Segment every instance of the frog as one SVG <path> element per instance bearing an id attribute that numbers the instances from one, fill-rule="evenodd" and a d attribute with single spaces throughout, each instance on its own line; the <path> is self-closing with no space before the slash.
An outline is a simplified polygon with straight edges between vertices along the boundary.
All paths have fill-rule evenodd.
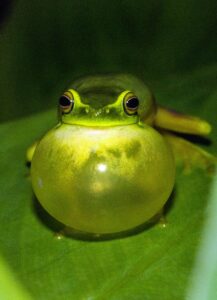
<path id="1" fill-rule="evenodd" d="M 211 131 L 211 125 L 206 121 L 199 118 L 183 114 L 158 105 L 153 94 L 148 86 L 141 80 L 130 74 L 106 74 L 85 76 L 73 81 L 59 99 L 58 104 L 58 121 L 56 126 L 51 129 L 39 140 L 34 143 L 27 151 L 27 161 L 30 166 L 30 173 L 33 191 L 42 207 L 55 219 L 69 229 L 92 236 L 106 236 L 131 232 L 142 225 L 147 224 L 162 212 L 174 188 L 176 175 L 177 155 L 188 165 L 188 161 L 208 170 L 214 163 L 214 157 L 202 149 L 183 138 L 180 134 L 207 136 Z"/>

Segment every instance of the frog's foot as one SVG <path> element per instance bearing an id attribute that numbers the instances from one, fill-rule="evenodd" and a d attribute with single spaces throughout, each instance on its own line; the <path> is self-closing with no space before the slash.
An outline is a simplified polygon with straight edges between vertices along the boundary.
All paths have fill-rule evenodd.
<path id="1" fill-rule="evenodd" d="M 158 225 L 162 228 L 166 228 L 168 224 L 168 223 L 164 214 L 162 213 L 158 221 Z"/>
<path id="2" fill-rule="evenodd" d="M 70 227 L 65 226 L 60 230 L 59 231 L 54 233 L 54 237 L 58 240 L 62 240 L 65 237 L 74 238 L 79 240 L 83 240 L 94 241 L 102 239 L 106 239 L 107 237 L 103 236 L 105 235 L 94 233 L 96 234 L 92 233 L 82 232 L 74 229 Z"/>
<path id="3" fill-rule="evenodd" d="M 145 223 L 147 227 L 152 226 L 157 224 L 158 225 L 163 228 L 165 228 L 167 225 L 167 221 L 165 215 L 164 207 L 162 208 L 161 208 L 157 214 L 156 214 L 150 219 Z"/>
<path id="4" fill-rule="evenodd" d="M 27 167 L 28 167 L 30 168 L 32 160 L 36 147 L 38 143 L 38 141 L 35 142 L 27 149 L 26 154 L 26 163 Z"/>
<path id="5" fill-rule="evenodd" d="M 62 240 L 66 234 L 65 235 L 64 229 L 63 229 L 59 231 L 54 233 L 54 237 L 58 240 Z"/>
<path id="6" fill-rule="evenodd" d="M 163 134 L 163 135 L 171 146 L 174 154 L 175 159 L 178 164 L 182 164 L 186 173 L 189 173 L 192 169 L 193 168 L 200 168 L 204 170 L 209 174 L 212 175 L 214 172 L 216 168 L 217 164 L 217 158 L 207 152 L 196 145 L 174 134 L 165 131 L 161 133 Z"/>
<path id="7" fill-rule="evenodd" d="M 164 208 L 161 208 L 163 209 L 159 209 L 161 210 L 156 214 L 147 222 L 149 225 L 153 225 L 156 224 L 163 228 L 165 228 L 166 227 L 168 223 L 167 223 L 164 211 Z"/>

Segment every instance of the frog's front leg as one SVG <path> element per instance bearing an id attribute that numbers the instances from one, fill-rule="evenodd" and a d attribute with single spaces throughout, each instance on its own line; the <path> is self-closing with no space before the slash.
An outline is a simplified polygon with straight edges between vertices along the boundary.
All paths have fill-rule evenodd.
<path id="1" fill-rule="evenodd" d="M 29 168 L 31 165 L 32 159 L 36 148 L 38 143 L 38 140 L 36 141 L 27 149 L 26 154 L 26 163 Z"/>

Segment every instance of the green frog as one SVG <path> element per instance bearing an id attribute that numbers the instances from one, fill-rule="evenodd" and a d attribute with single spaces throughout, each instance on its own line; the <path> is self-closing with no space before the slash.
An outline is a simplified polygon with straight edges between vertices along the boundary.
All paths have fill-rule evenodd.
<path id="1" fill-rule="evenodd" d="M 162 210 L 174 187 L 176 166 L 175 159 L 177 152 L 186 162 L 190 159 L 203 167 L 208 168 L 213 161 L 213 157 L 201 149 L 173 133 L 175 132 L 205 136 L 211 132 L 211 126 L 207 122 L 198 118 L 184 115 L 158 106 L 150 89 L 140 80 L 130 74 L 119 74 L 115 75 L 104 75 L 88 76 L 74 81 L 59 99 L 58 107 L 59 123 L 27 150 L 27 159 L 31 166 L 31 177 L 34 193 L 41 204 L 48 213 L 67 227 L 77 231 L 89 234 L 102 236 L 130 231 L 149 221 Z"/>

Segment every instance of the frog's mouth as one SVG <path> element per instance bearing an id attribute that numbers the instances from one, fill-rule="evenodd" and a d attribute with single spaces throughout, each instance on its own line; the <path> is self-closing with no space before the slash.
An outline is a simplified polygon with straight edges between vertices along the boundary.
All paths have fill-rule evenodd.
<path id="1" fill-rule="evenodd" d="M 112 119 L 107 117 L 97 118 L 92 117 L 92 118 L 79 117 L 79 118 L 73 117 L 75 118 L 71 118 L 65 119 L 67 118 L 62 119 L 62 123 L 70 125 L 75 125 L 89 127 L 107 127 L 122 126 L 135 124 L 140 122 L 138 116 L 132 116 L 128 118 L 118 118 Z"/>

